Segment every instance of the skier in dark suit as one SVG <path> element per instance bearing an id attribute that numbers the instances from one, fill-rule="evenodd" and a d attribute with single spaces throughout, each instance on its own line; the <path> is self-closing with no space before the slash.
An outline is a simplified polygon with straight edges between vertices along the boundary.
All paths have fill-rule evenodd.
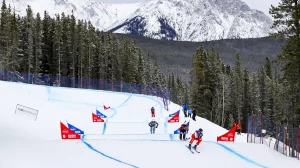
<path id="1" fill-rule="evenodd" d="M 186 140 L 186 135 L 189 129 L 189 126 L 185 123 L 183 123 L 180 128 L 180 135 L 179 136 L 180 140 Z"/>
<path id="2" fill-rule="evenodd" d="M 155 128 L 157 128 L 159 124 L 154 120 L 156 119 L 153 119 L 148 125 L 150 126 L 150 130 L 151 134 L 155 134 Z"/>

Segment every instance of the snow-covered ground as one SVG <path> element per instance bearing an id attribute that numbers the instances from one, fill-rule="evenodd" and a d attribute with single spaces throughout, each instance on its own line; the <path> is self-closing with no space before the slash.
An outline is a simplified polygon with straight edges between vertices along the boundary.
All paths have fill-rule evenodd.
<path id="1" fill-rule="evenodd" d="M 86 167 L 90 168 L 107 167 L 111 168 L 132 167 L 148 168 L 153 167 L 189 167 L 193 166 L 200 167 L 218 168 L 222 167 L 226 168 L 239 167 L 247 168 L 260 167 L 280 168 L 287 167 L 300 167 L 300 161 L 283 155 L 277 152 L 263 144 L 247 144 L 247 135 L 237 136 L 235 143 L 217 143 L 216 138 L 228 131 L 204 119 L 197 117 L 197 121 L 190 120 L 190 130 L 193 131 L 200 128 L 204 130 L 203 141 L 199 147 L 200 153 L 191 154 L 185 146 L 188 142 L 178 140 L 178 135 L 171 134 L 186 120 L 181 113 L 179 123 L 167 123 L 168 115 L 179 110 L 179 106 L 172 103 L 169 108 L 169 112 L 164 109 L 162 101 L 156 97 L 123 93 L 50 87 L 4 82 L 0 81 L 0 168 L 58 168 L 62 167 L 79 168 Z M 81 140 L 61 140 L 60 127 L 60 121 L 67 125 L 67 122 L 71 124 L 85 132 Z M 17 104 L 39 110 L 36 120 L 32 117 L 15 113 Z M 156 108 L 156 120 L 160 123 L 155 134 L 150 134 L 150 130 L 147 124 L 151 121 L 150 110 L 152 106 Z M 92 112 L 96 113 L 96 109 L 106 115 L 105 123 L 92 123 Z M 112 107 L 108 110 L 103 110 L 103 105 Z"/>

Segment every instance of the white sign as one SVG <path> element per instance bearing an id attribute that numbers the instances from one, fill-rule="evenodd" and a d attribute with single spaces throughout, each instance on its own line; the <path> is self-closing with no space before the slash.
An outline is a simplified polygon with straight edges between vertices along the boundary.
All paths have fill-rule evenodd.
<path id="1" fill-rule="evenodd" d="M 15 113 L 16 114 L 24 115 L 34 119 L 36 121 L 38 114 L 38 110 L 33 109 L 28 107 L 17 104 L 16 108 Z"/>
<path id="2" fill-rule="evenodd" d="M 262 133 L 264 133 L 265 135 L 266 131 L 265 129 L 264 129 L 262 129 Z"/>

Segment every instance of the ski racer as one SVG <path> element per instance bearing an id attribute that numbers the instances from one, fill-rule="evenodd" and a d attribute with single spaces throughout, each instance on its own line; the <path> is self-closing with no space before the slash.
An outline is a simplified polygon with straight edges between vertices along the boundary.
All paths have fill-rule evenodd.
<path id="1" fill-rule="evenodd" d="M 153 106 L 151 109 L 151 116 L 154 117 L 155 117 L 155 110 Z"/>
<path id="2" fill-rule="evenodd" d="M 198 144 L 199 146 L 202 141 L 203 131 L 201 128 L 198 130 L 197 130 L 192 134 L 191 139 L 189 143 L 188 149 L 189 148 L 191 151 L 191 146 L 195 140 L 197 141 L 195 145 L 193 147 L 196 151 Z"/>
<path id="3" fill-rule="evenodd" d="M 183 123 L 180 128 L 180 135 L 179 136 L 180 140 L 186 140 L 186 135 L 189 129 L 189 126 L 185 123 Z"/>
<path id="4" fill-rule="evenodd" d="M 150 126 L 150 130 L 151 134 L 155 134 L 155 128 L 157 128 L 159 124 L 154 120 L 156 119 L 153 119 L 148 125 Z"/>

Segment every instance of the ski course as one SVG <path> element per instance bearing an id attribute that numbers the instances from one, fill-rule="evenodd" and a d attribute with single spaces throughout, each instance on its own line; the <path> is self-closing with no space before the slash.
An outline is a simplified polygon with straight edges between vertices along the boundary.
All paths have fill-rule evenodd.
<path id="1" fill-rule="evenodd" d="M 74 168 L 85 167 L 139 167 L 143 168 L 158 167 L 179 167 L 194 166 L 199 162 L 201 167 L 234 167 L 238 165 L 245 168 L 260 167 L 281 168 L 285 165 L 296 167 L 300 166 L 299 161 L 281 155 L 263 145 L 247 144 L 244 136 L 238 137 L 236 143 L 216 143 L 216 137 L 228 131 L 205 119 L 197 117 L 195 121 L 184 118 L 181 112 L 179 123 L 167 123 L 168 115 L 181 109 L 179 105 L 171 103 L 167 112 L 164 108 L 162 101 L 156 97 L 126 93 L 119 93 L 113 92 L 50 87 L 6 82 L 0 81 L 0 153 L 0 167 L 9 167 L 13 168 L 22 167 L 38 168 L 43 167 L 70 167 Z M 184 146 L 188 145 L 188 141 L 180 141 L 177 134 L 172 134 L 183 121 L 190 121 L 190 131 L 188 137 L 195 130 L 200 128 L 204 130 L 203 141 L 198 148 L 201 153 L 192 153 Z M 61 141 L 59 122 L 70 123 L 83 130 L 84 134 L 80 140 Z M 20 116 L 15 113 L 17 103 L 39 110 L 36 122 L 26 116 Z M 156 110 L 156 119 L 160 124 L 155 134 L 151 134 L 148 124 L 151 120 L 150 109 L 153 105 Z M 97 109 L 106 115 L 105 123 L 93 123 L 91 115 Z M 103 105 L 112 107 L 108 110 L 104 110 Z"/>

